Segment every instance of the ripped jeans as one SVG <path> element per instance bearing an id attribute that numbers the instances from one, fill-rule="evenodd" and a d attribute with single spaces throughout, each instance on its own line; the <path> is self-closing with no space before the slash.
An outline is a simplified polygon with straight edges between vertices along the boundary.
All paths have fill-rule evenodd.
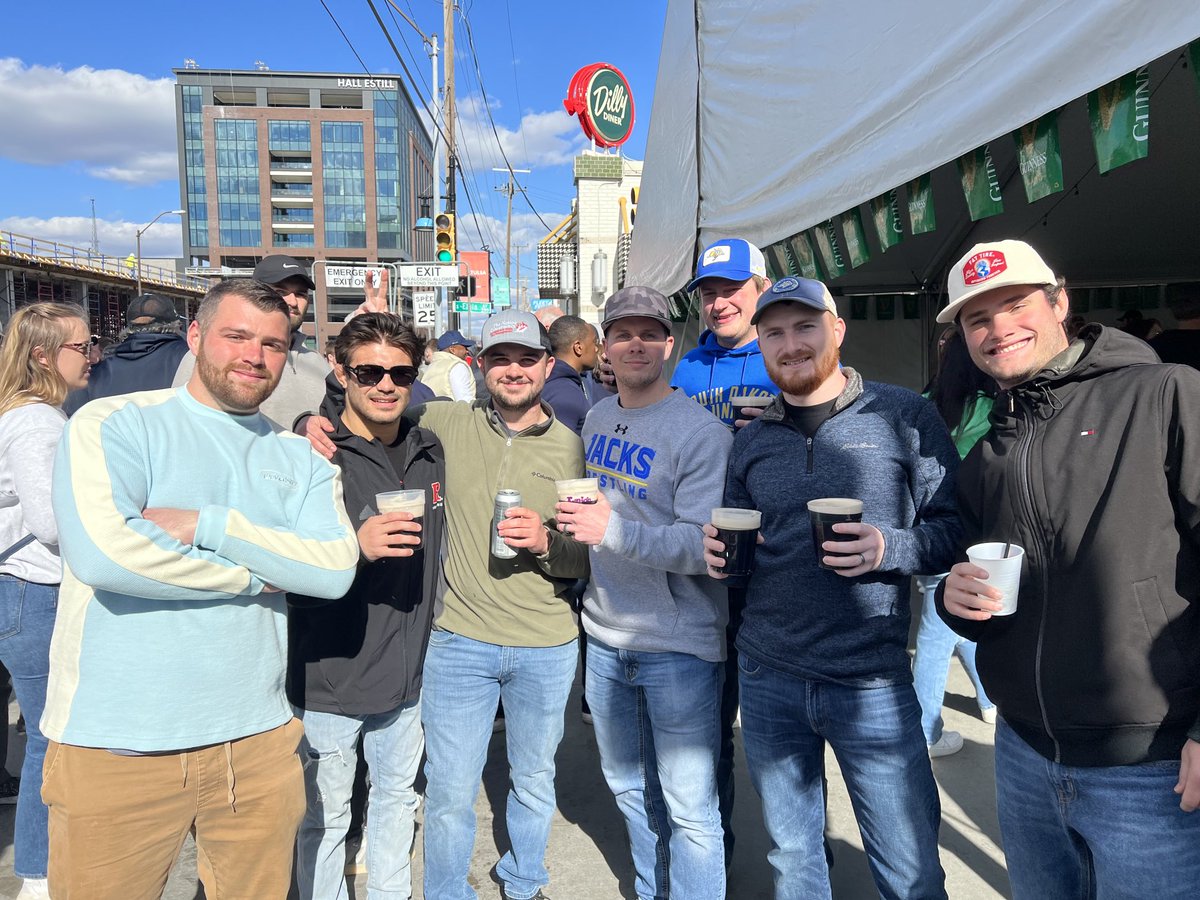
<path id="1" fill-rule="evenodd" d="M 302 900 L 347 900 L 345 840 L 351 816 L 350 806 L 360 735 L 369 771 L 370 784 L 366 828 L 368 881 L 368 897 L 407 900 L 412 896 L 410 864 L 414 833 L 414 818 L 420 800 L 413 787 L 424 746 L 419 700 L 382 714 L 351 716 L 316 711 L 295 710 L 304 723 L 305 736 L 301 743 L 301 758 L 304 764 L 307 809 L 297 837 L 296 880 Z"/>

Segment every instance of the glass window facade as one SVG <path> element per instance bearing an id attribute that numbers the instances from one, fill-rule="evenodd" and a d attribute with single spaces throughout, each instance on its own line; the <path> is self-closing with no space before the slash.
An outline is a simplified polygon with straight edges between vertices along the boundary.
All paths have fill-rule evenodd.
<path id="1" fill-rule="evenodd" d="M 269 131 L 269 150 L 311 153 L 311 140 L 310 123 L 305 121 L 269 121 L 268 125 Z"/>
<path id="2" fill-rule="evenodd" d="M 256 122 L 251 120 L 222 119 L 215 121 L 216 166 L 220 239 L 222 246 L 258 247 L 262 240 L 262 220 L 259 187 L 259 169 Z"/>
<path id="3" fill-rule="evenodd" d="M 189 242 L 193 247 L 208 247 L 208 237 L 207 200 L 202 127 L 203 88 L 197 86 L 181 86 L 184 130 L 184 153 L 186 192 L 188 216 Z"/>
<path id="4" fill-rule="evenodd" d="M 331 248 L 366 248 L 366 213 L 365 168 L 363 124 L 358 122 L 321 122 L 321 147 L 325 234 L 325 245 Z"/>
<path id="5" fill-rule="evenodd" d="M 401 184 L 402 176 L 407 181 L 407 172 L 402 171 L 398 119 L 398 100 L 396 91 L 374 91 L 375 174 L 376 178 L 377 240 L 380 249 L 409 249 L 407 238 L 412 223 L 402 216 L 402 207 L 408 193 Z"/>

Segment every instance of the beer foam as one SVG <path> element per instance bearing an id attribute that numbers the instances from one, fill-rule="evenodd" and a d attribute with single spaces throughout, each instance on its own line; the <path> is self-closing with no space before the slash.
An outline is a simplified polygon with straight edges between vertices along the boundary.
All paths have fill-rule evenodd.
<path id="1" fill-rule="evenodd" d="M 580 478 L 574 479 L 557 480 L 555 484 L 559 500 L 565 502 L 596 502 L 599 491 L 599 478 Z"/>
<path id="2" fill-rule="evenodd" d="M 807 502 L 807 508 L 811 512 L 839 515 L 861 515 L 863 507 L 862 500 L 847 498 L 823 498 Z"/>
<path id="3" fill-rule="evenodd" d="M 758 529 L 761 524 L 761 511 L 737 508 L 713 508 L 711 514 L 711 524 L 718 529 L 745 531 Z"/>
<path id="4" fill-rule="evenodd" d="M 425 508 L 425 490 L 409 490 L 407 491 L 383 492 L 376 495 L 376 506 L 380 513 L 406 512 L 411 514 L 413 518 L 422 518 Z"/>

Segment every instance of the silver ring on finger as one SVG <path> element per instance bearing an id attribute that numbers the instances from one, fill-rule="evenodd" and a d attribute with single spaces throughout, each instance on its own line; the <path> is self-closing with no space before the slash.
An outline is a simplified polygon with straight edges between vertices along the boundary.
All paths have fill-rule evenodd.
<path id="1" fill-rule="evenodd" d="M 866 563 L 865 557 L 863 553 L 860 552 L 858 555 L 860 556 L 860 565 L 865 565 Z"/>

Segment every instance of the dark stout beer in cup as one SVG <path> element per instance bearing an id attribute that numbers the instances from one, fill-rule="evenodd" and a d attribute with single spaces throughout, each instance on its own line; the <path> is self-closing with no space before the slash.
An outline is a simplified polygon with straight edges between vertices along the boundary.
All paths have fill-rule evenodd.
<path id="1" fill-rule="evenodd" d="M 821 568 L 828 569 L 836 568 L 823 563 L 823 556 L 836 554 L 821 549 L 824 542 L 850 542 L 858 540 L 858 536 L 833 532 L 832 527 L 836 523 L 862 522 L 862 501 L 857 499 L 843 498 L 824 498 L 808 502 L 813 540 L 818 563 Z"/>
<path id="2" fill-rule="evenodd" d="M 748 576 L 752 572 L 759 528 L 761 523 L 761 511 L 736 508 L 714 508 L 712 512 L 711 523 L 717 531 L 717 539 L 724 544 L 724 551 L 720 554 L 726 561 L 725 565 L 720 571 L 729 576 Z"/>

